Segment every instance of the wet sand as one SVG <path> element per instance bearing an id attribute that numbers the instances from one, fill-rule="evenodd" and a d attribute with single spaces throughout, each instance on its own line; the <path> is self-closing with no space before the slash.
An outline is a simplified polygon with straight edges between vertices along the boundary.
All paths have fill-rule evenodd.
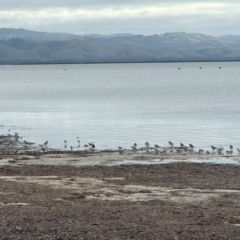
<path id="1" fill-rule="evenodd" d="M 1 219 L 0 226 L 1 230 L 0 239 L 240 239 L 240 165 L 186 163 L 190 158 L 201 159 L 209 161 L 217 156 L 213 155 L 195 155 L 187 156 L 176 155 L 156 156 L 155 154 L 139 153 L 134 154 L 129 152 L 121 156 L 117 151 L 104 151 L 93 153 L 86 152 L 13 154 L 0 156 L 0 203 Z M 163 162 L 174 158 L 177 163 L 144 165 L 138 164 L 121 164 L 125 159 L 147 162 L 156 161 Z M 235 162 L 239 162 L 239 156 L 231 157 Z"/>
<path id="2" fill-rule="evenodd" d="M 195 151 L 186 151 L 179 154 L 169 149 L 161 151 L 141 149 L 136 151 L 129 150 L 121 151 L 98 151 L 94 149 L 90 150 L 62 151 L 51 149 L 45 144 L 38 146 L 20 139 L 19 135 L 0 136 L 0 209 L 1 213 L 0 230 L 0 239 L 240 239 L 240 155 L 226 156 L 214 153 L 206 154 L 200 154 Z"/>

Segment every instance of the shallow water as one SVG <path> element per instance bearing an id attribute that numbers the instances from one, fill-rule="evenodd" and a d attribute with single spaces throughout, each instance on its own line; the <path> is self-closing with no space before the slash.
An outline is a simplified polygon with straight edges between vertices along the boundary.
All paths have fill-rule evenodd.
<path id="1" fill-rule="evenodd" d="M 48 140 L 51 147 L 64 148 L 63 140 L 68 140 L 68 150 L 70 146 L 78 147 L 76 136 L 80 138 L 82 145 L 93 141 L 98 149 L 123 147 L 128 148 L 136 141 L 141 148 L 146 141 L 162 146 L 166 146 L 169 140 L 178 145 L 181 141 L 185 144 L 193 143 L 198 148 L 209 149 L 212 144 L 221 147 L 227 147 L 231 144 L 240 148 L 240 109 L 239 105 L 240 101 L 240 63 L 235 62 L 221 63 L 166 63 L 132 64 L 98 64 L 62 65 L 0 66 L 1 83 L 0 106 L 0 134 L 19 132 L 26 140 L 42 143 Z"/>
<path id="2" fill-rule="evenodd" d="M 182 160 L 170 159 L 166 159 L 160 160 L 162 159 L 148 160 L 127 160 L 127 159 L 119 161 L 115 161 L 110 164 L 115 165 L 131 165 L 135 164 L 146 165 L 165 164 L 176 163 L 182 162 L 191 163 L 199 163 L 218 164 L 222 164 L 239 165 L 240 167 L 240 162 L 237 161 L 230 158 L 211 158 L 209 159 L 194 159 Z"/>

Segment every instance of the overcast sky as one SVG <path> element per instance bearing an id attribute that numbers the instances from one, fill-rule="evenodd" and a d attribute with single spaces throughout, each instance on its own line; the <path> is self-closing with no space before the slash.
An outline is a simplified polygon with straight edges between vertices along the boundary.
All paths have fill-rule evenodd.
<path id="1" fill-rule="evenodd" d="M 22 28 L 31 30 L 53 32 L 66 32 L 78 34 L 84 34 L 97 33 L 101 34 L 128 33 L 148 35 L 169 32 L 197 32 L 217 36 L 229 34 L 240 35 L 240 0 L 218 0 L 214 1 L 208 0 L 170 0 L 172 1 L 142 0 L 53 0 L 0 0 L 0 28 Z"/>

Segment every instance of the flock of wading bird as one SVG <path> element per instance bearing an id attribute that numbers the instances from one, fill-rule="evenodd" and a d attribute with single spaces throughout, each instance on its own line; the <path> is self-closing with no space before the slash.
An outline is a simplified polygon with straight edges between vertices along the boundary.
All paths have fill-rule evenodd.
<path id="1" fill-rule="evenodd" d="M 230 147 L 224 151 L 224 148 L 220 147 L 211 146 L 211 150 L 207 151 L 200 149 L 196 150 L 195 146 L 191 144 L 187 145 L 189 146 L 182 144 L 184 143 L 180 143 L 180 146 L 176 146 L 170 141 L 168 142 L 169 146 L 165 147 L 160 147 L 160 146 L 156 144 L 152 146 L 151 146 L 149 142 L 145 142 L 145 147 L 137 149 L 137 143 L 134 143 L 132 147 L 131 145 L 131 150 L 133 153 L 137 153 L 141 151 L 145 151 L 146 153 L 150 153 L 158 155 L 158 154 L 162 155 L 173 154 L 181 155 L 192 154 L 200 154 L 198 155 L 205 154 L 210 154 L 225 155 L 229 156 L 233 155 L 234 149 L 232 145 L 228 146 Z M 123 149 L 122 147 L 118 147 L 119 154 L 122 155 L 128 151 L 127 149 Z M 240 148 L 236 148 L 238 156 L 239 154 L 240 156 Z"/>
<path id="2" fill-rule="evenodd" d="M 22 138 L 16 131 L 13 135 L 9 134 L 5 135 L 0 135 L 0 154 L 11 154 L 26 153 L 30 153 L 49 152 L 56 151 L 58 150 L 49 147 L 49 145 L 48 141 L 46 141 L 42 144 L 36 145 L 35 143 L 24 140 Z M 89 144 L 84 144 L 83 147 L 85 151 L 94 152 L 95 150 L 95 144 L 93 143 L 87 143 Z M 70 146 L 69 148 L 72 152 L 75 148 L 80 149 L 80 146 L 81 148 L 79 137 L 77 137 L 76 146 Z M 67 152 L 68 149 L 68 145 L 67 140 L 64 140 L 64 148 Z"/>
<path id="3" fill-rule="evenodd" d="M 192 144 L 186 145 L 180 142 L 180 146 L 175 146 L 170 140 L 167 147 L 160 147 L 158 144 L 152 145 L 148 142 L 145 143 L 145 147 L 138 148 L 136 143 L 132 144 L 131 149 L 125 149 L 122 147 L 118 147 L 118 151 L 120 155 L 127 153 L 147 153 L 159 155 L 165 155 L 169 154 L 172 155 L 177 154 L 175 155 L 197 154 L 201 155 L 204 154 L 214 154 L 226 156 L 230 156 L 234 154 L 234 149 L 231 144 L 227 149 L 220 147 L 211 146 L 211 150 L 207 151 L 200 149 L 196 150 L 196 149 Z M 36 145 L 35 143 L 26 141 L 22 139 L 16 131 L 13 135 L 9 134 L 5 135 L 0 135 L 0 154 L 11 154 L 26 153 L 53 152 L 58 150 L 50 148 L 47 141 L 42 144 Z M 96 148 L 95 144 L 91 142 L 87 144 L 82 145 L 84 152 L 95 152 Z M 79 151 L 81 147 L 79 137 L 77 137 L 76 146 L 70 146 L 69 150 L 79 149 Z M 67 140 L 64 140 L 64 149 L 67 150 L 68 146 Z M 237 154 L 240 155 L 240 148 L 236 148 Z"/>

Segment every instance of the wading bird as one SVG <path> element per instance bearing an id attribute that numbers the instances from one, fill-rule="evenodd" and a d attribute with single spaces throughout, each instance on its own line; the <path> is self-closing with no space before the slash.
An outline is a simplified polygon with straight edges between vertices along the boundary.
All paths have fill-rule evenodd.
<path id="1" fill-rule="evenodd" d="M 196 148 L 191 144 L 189 144 L 189 146 L 191 149 Z"/>

